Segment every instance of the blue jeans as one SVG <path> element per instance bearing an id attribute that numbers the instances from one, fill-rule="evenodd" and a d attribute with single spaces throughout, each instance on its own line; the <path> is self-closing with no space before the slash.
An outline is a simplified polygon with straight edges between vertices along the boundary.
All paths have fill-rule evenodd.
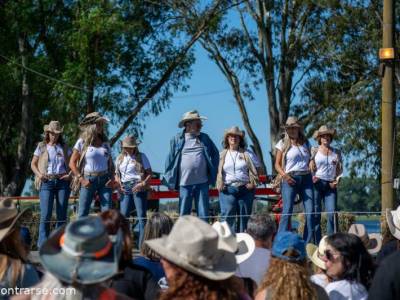
<path id="1" fill-rule="evenodd" d="M 197 212 L 198 217 L 202 219 L 208 223 L 209 205 L 209 186 L 208 182 L 205 183 L 192 185 L 180 186 L 179 191 L 179 211 L 180 215 L 186 215 L 191 214 L 192 206 L 192 202 L 194 198 L 195 203 L 195 207 Z"/>
<path id="2" fill-rule="evenodd" d="M 249 190 L 244 186 L 237 187 L 233 186 L 226 186 L 223 191 L 219 193 L 219 199 L 221 211 L 221 222 L 226 221 L 230 225 L 232 232 L 244 232 L 247 228 L 247 223 L 250 216 L 252 212 L 252 208 L 254 197 L 254 190 Z M 238 216 L 238 223 L 235 227 L 236 220 L 236 216 Z"/>
<path id="3" fill-rule="evenodd" d="M 52 214 L 53 209 L 54 199 L 56 200 L 56 221 L 57 219 L 56 227 L 63 225 L 67 220 L 67 215 L 68 203 L 70 192 L 70 187 L 69 189 L 70 182 L 65 180 L 57 179 L 50 179 L 41 183 L 39 194 L 40 202 L 40 214 L 39 235 L 37 244 L 39 249 L 43 242 L 48 239 L 50 228 L 50 222 Z"/>
<path id="4" fill-rule="evenodd" d="M 314 225 L 313 227 L 314 220 L 314 216 L 313 185 L 311 174 L 301 175 L 290 176 L 297 182 L 293 185 L 289 185 L 286 180 L 283 180 L 282 185 L 283 210 L 278 230 L 279 232 L 288 230 L 289 221 L 293 212 L 293 208 L 296 195 L 298 195 L 303 203 L 304 207 L 306 223 L 305 225 L 303 237 L 306 243 L 310 243 L 313 236 Z"/>
<path id="5" fill-rule="evenodd" d="M 83 217 L 88 215 L 90 210 L 91 204 L 96 191 L 97 191 L 100 199 L 101 212 L 107 210 L 111 208 L 111 198 L 112 188 L 104 186 L 110 178 L 109 174 L 105 174 L 101 176 L 85 176 L 85 180 L 86 179 L 90 181 L 90 186 L 86 187 L 81 186 L 80 190 L 79 201 L 78 218 Z"/>
<path id="6" fill-rule="evenodd" d="M 314 183 L 314 189 L 315 211 L 316 213 L 314 223 L 315 221 L 315 233 L 316 243 L 318 244 L 321 238 L 321 228 L 320 224 L 321 220 L 321 202 L 324 201 L 324 206 L 327 213 L 327 235 L 333 234 L 335 229 L 335 221 L 334 212 L 336 211 L 337 197 L 337 189 L 332 189 L 329 184 L 329 181 L 321 180 L 321 179 Z"/>
<path id="7" fill-rule="evenodd" d="M 123 187 L 126 192 L 122 193 L 121 196 L 120 208 L 121 214 L 128 219 L 135 206 L 136 208 L 137 217 L 139 224 L 139 241 L 138 248 L 140 249 L 143 240 L 144 228 L 146 223 L 147 201 L 147 192 L 142 192 L 132 193 L 132 189 L 135 183 L 131 182 L 126 182 L 128 183 L 123 183 Z"/>

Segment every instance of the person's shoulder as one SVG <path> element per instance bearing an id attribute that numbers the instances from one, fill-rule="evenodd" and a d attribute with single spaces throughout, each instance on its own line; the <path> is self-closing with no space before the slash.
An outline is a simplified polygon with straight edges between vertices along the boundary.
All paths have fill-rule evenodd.
<path id="1" fill-rule="evenodd" d="M 281 139 L 275 144 L 275 148 L 281 151 L 283 148 L 284 145 L 284 141 L 285 140 Z"/>

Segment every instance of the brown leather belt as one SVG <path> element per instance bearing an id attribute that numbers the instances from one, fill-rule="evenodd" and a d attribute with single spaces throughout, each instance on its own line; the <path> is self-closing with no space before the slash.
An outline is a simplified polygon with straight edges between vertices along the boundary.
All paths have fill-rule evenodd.
<path id="1" fill-rule="evenodd" d="M 108 170 L 104 170 L 106 171 L 98 172 L 84 172 L 84 176 L 91 176 L 96 177 L 105 175 L 109 173 Z"/>
<path id="2" fill-rule="evenodd" d="M 62 173 L 64 174 L 48 174 L 47 173 L 46 178 L 50 180 L 59 179 L 64 176 L 68 174 L 66 173 Z"/>

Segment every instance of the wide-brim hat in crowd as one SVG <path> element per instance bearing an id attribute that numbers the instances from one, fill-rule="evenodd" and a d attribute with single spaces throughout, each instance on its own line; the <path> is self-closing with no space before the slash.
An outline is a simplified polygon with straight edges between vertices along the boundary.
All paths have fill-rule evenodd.
<path id="1" fill-rule="evenodd" d="M 298 128 L 302 128 L 302 126 L 299 121 L 297 117 L 291 116 L 287 118 L 286 122 L 282 127 L 286 129 L 287 128 L 297 127 Z"/>
<path id="2" fill-rule="evenodd" d="M 75 282 L 81 284 L 93 284 L 101 282 L 110 278 L 118 272 L 118 266 L 121 249 L 122 234 L 120 232 L 117 238 L 112 242 L 100 218 L 96 216 L 88 216 L 72 222 L 65 226 L 59 228 L 45 241 L 39 251 L 40 260 L 45 269 L 62 281 L 70 284 Z"/>
<path id="3" fill-rule="evenodd" d="M 62 128 L 59 121 L 50 121 L 50 123 L 45 125 L 44 126 L 43 128 L 44 132 L 51 132 L 57 134 L 59 134 L 63 132 L 63 126 Z"/>
<path id="4" fill-rule="evenodd" d="M 273 244 L 271 254 L 274 257 L 285 260 L 293 262 L 297 262 L 302 261 L 306 258 L 305 242 L 299 235 L 292 232 L 287 231 L 283 231 L 278 233 L 275 238 Z M 285 255 L 285 253 L 290 250 L 294 250 L 297 254 L 297 256 L 290 257 Z"/>
<path id="5" fill-rule="evenodd" d="M 174 225 L 169 235 L 165 235 L 161 238 L 144 241 L 148 246 L 165 259 L 187 271 L 212 280 L 223 280 L 228 278 L 235 274 L 237 266 L 235 255 L 231 252 L 224 249 L 226 245 L 223 240 L 209 224 L 198 218 L 193 216 L 187 215 L 179 218 Z"/>
<path id="6" fill-rule="evenodd" d="M 224 136 L 224 140 L 225 140 L 227 136 L 232 135 L 238 136 L 243 139 L 245 135 L 245 132 L 241 130 L 240 130 L 238 126 L 234 126 L 230 128 L 226 130 L 225 129 Z"/>
<path id="7" fill-rule="evenodd" d="M 198 120 L 207 120 L 207 118 L 203 116 L 200 116 L 200 115 L 197 110 L 193 110 L 188 112 L 187 112 L 183 114 L 181 121 L 178 123 L 178 127 L 181 128 L 183 128 L 185 123 L 189 121 Z"/>
<path id="8" fill-rule="evenodd" d="M 9 234 L 14 227 L 19 218 L 28 210 L 26 209 L 25 209 L 20 212 L 18 212 L 18 210 L 14 202 L 11 198 L 7 198 L 0 200 L 0 242 Z"/>
<path id="9" fill-rule="evenodd" d="M 109 119 L 103 116 L 98 112 L 93 112 L 88 114 L 87 114 L 80 123 L 79 126 L 84 126 L 97 123 L 98 122 L 109 122 Z"/>
<path id="10" fill-rule="evenodd" d="M 245 233 L 238 233 L 234 234 L 231 229 L 227 222 L 222 222 L 216 221 L 212 226 L 214 229 L 222 239 L 224 244 L 223 246 L 225 250 L 229 251 L 234 253 L 236 258 L 237 264 L 241 263 L 248 259 L 253 253 L 255 249 L 255 242 L 253 238 L 249 234 Z"/>
<path id="11" fill-rule="evenodd" d="M 138 145 L 139 144 L 134 136 L 127 136 L 122 140 L 121 144 L 123 148 L 136 148 Z"/>
<path id="12" fill-rule="evenodd" d="M 306 249 L 307 255 L 311 262 L 321 269 L 326 270 L 326 268 L 325 261 L 321 259 L 325 254 L 325 252 L 327 248 L 327 244 L 326 240 L 327 236 L 324 236 L 320 241 L 318 246 L 314 245 L 315 244 L 309 243 L 307 244 Z"/>
<path id="13" fill-rule="evenodd" d="M 379 252 L 382 246 L 382 237 L 381 235 L 376 233 L 372 233 L 368 234 L 364 225 L 362 224 L 352 224 L 349 229 L 347 233 L 353 234 L 359 237 L 362 241 L 367 250 L 370 254 L 375 254 Z"/>
<path id="14" fill-rule="evenodd" d="M 325 135 L 330 135 L 332 139 L 335 136 L 336 130 L 325 125 L 322 125 L 319 129 L 314 132 L 313 137 L 314 139 L 318 139 L 320 136 Z"/>
<path id="15" fill-rule="evenodd" d="M 391 233 L 396 239 L 400 240 L 400 206 L 398 206 L 396 210 L 394 210 L 386 209 L 386 218 L 389 229 Z"/>

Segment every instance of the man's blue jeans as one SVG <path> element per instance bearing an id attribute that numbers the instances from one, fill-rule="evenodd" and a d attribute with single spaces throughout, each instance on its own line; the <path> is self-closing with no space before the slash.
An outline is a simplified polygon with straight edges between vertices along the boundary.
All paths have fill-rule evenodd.
<path id="1" fill-rule="evenodd" d="M 78 218 L 83 217 L 88 215 L 90 210 L 91 204 L 96 191 L 97 191 L 100 199 L 101 212 L 107 210 L 111 208 L 111 196 L 112 190 L 110 187 L 106 187 L 105 184 L 110 180 L 110 176 L 107 174 L 105 174 L 101 176 L 85 176 L 85 180 L 86 179 L 90 181 L 90 186 L 86 187 L 81 186 L 80 190 L 79 201 Z"/>
<path id="2" fill-rule="evenodd" d="M 335 229 L 335 221 L 334 212 L 336 211 L 337 197 L 337 189 L 332 189 L 329 184 L 329 181 L 320 179 L 314 183 L 314 193 L 315 211 L 316 213 L 314 223 L 315 221 L 315 232 L 316 244 L 318 244 L 321 238 L 321 211 L 321 202 L 324 202 L 325 211 L 327 212 L 327 235 L 333 234 Z"/>
<path id="3" fill-rule="evenodd" d="M 56 227 L 63 225 L 67 221 L 68 199 L 69 201 L 70 190 L 69 186 L 70 182 L 65 180 L 57 179 L 50 179 L 41 183 L 39 194 L 40 202 L 40 222 L 39 226 L 38 249 L 42 245 L 44 241 L 48 239 L 50 228 L 50 222 L 52 214 L 53 209 L 54 199 L 56 200 L 56 221 L 57 219 Z"/>
<path id="4" fill-rule="evenodd" d="M 290 176 L 297 182 L 293 185 L 289 185 L 286 180 L 283 180 L 282 185 L 283 210 L 280 222 L 278 232 L 287 231 L 290 218 L 293 211 L 294 202 L 297 195 L 298 195 L 303 203 L 304 207 L 306 223 L 305 225 L 303 237 L 306 243 L 310 243 L 313 237 L 314 224 L 314 217 L 313 184 L 311 174 L 305 175 L 298 175 Z"/>
<path id="5" fill-rule="evenodd" d="M 221 211 L 221 222 L 226 221 L 230 225 L 232 232 L 244 232 L 247 228 L 247 223 L 250 216 L 252 212 L 252 208 L 254 197 L 254 190 L 248 190 L 244 185 L 239 187 L 231 186 L 227 185 L 219 194 L 219 199 Z M 238 217 L 238 224 L 236 224 L 236 217 Z"/>
<path id="6" fill-rule="evenodd" d="M 146 223 L 147 201 L 147 192 L 141 192 L 133 193 L 132 189 L 136 183 L 130 182 L 126 182 L 128 183 L 123 183 L 123 187 L 125 192 L 120 195 L 121 196 L 120 209 L 121 213 L 124 217 L 129 218 L 131 212 L 136 208 L 137 217 L 139 224 L 139 243 L 138 248 L 140 249 L 143 240 L 144 228 Z"/>
<path id="7" fill-rule="evenodd" d="M 179 191 L 179 211 L 180 215 L 187 215 L 191 214 L 192 206 L 192 202 L 194 198 L 195 203 L 195 207 L 197 212 L 198 217 L 202 219 L 208 223 L 209 207 L 209 185 L 207 181 L 206 183 L 190 185 L 180 186 Z"/>

